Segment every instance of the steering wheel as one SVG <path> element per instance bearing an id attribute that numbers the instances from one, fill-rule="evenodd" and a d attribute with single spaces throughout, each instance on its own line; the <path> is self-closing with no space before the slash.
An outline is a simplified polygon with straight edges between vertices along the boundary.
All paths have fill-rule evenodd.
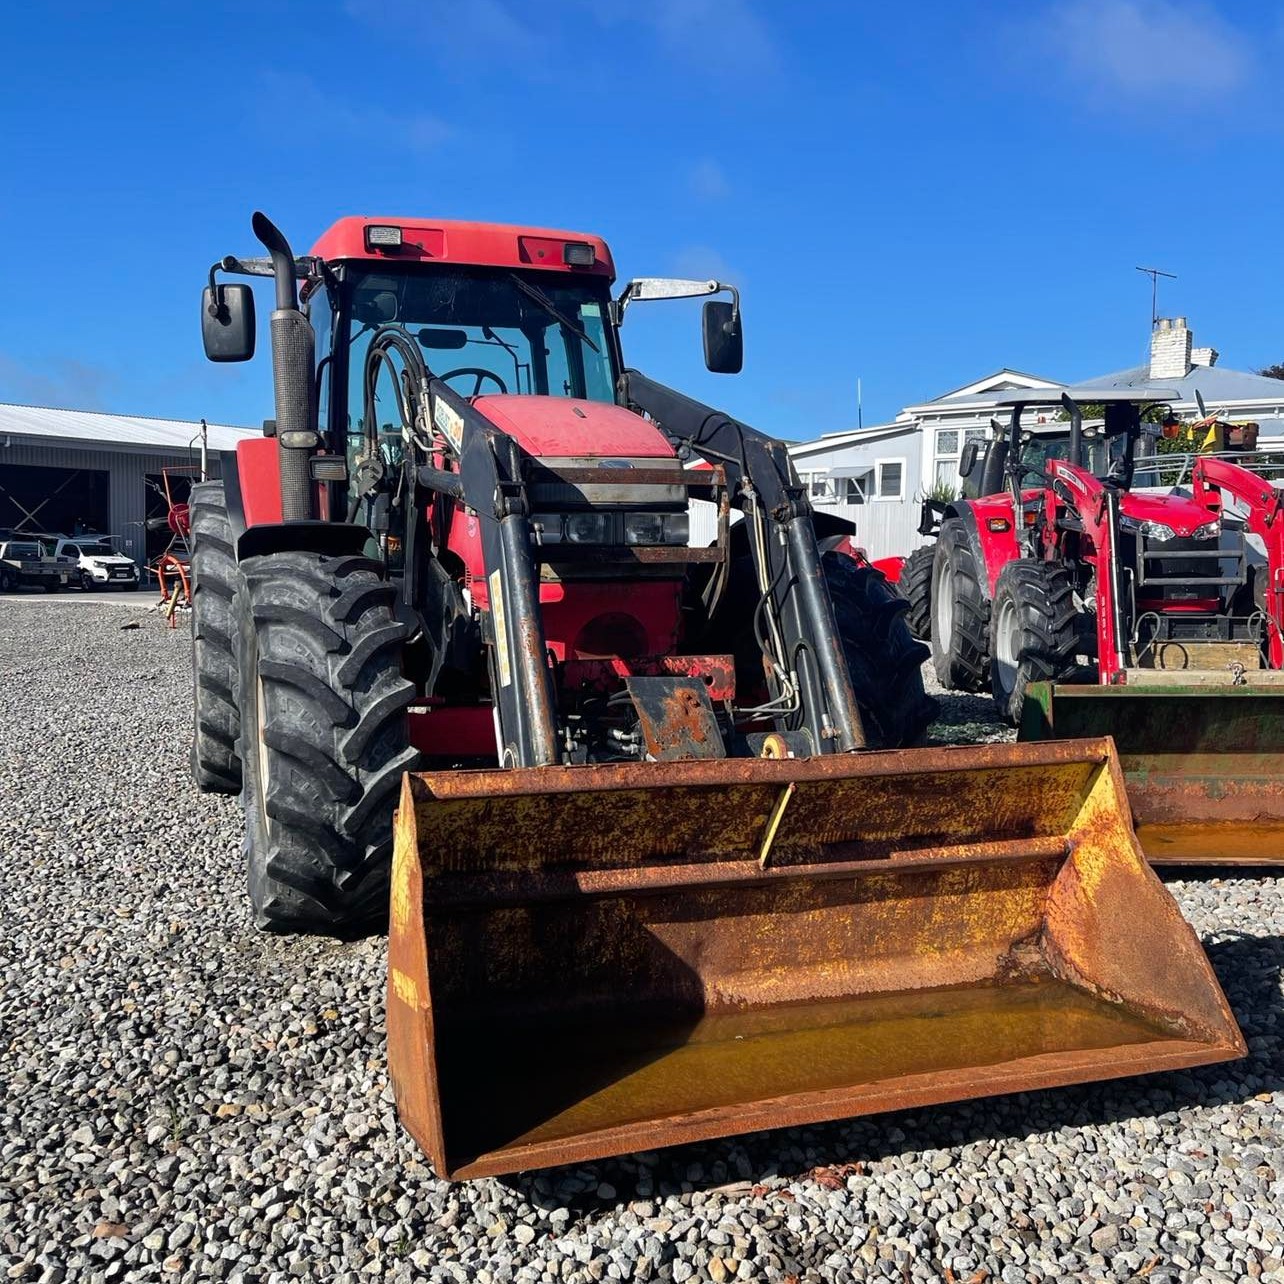
<path id="1" fill-rule="evenodd" d="M 493 381 L 498 387 L 501 393 L 507 394 L 508 390 L 506 385 L 498 375 L 487 369 L 475 367 L 461 367 L 439 376 L 444 382 L 448 382 L 455 377 L 463 375 L 473 375 L 475 380 L 472 392 L 464 395 L 475 397 L 479 395 L 482 384 L 486 380 Z"/>

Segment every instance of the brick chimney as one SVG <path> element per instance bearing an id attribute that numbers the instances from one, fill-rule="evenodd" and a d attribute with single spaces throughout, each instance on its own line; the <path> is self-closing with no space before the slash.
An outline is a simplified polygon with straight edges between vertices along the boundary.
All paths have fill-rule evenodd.
<path id="1" fill-rule="evenodd" d="M 1191 355 L 1191 364 L 1196 367 L 1211 367 L 1215 365 L 1220 354 L 1215 348 L 1209 347 L 1192 348 Z"/>
<path id="2" fill-rule="evenodd" d="M 1150 369 L 1150 379 L 1156 382 L 1185 378 L 1192 366 L 1192 346 L 1193 336 L 1187 325 L 1186 317 L 1159 318 L 1152 333 Z"/>

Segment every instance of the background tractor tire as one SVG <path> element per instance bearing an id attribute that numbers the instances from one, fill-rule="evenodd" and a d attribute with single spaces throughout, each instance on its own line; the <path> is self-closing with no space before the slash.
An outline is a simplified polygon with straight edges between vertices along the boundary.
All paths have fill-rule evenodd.
<path id="1" fill-rule="evenodd" d="M 838 631 L 870 748 L 898 748 L 920 744 L 936 712 L 936 702 L 924 693 L 922 667 L 929 650 L 912 637 L 905 618 L 911 606 L 876 568 L 858 565 L 852 558 L 838 553 L 824 554 L 822 564 L 833 605 Z"/>
<path id="2" fill-rule="evenodd" d="M 906 559 L 901 572 L 899 590 L 909 603 L 909 609 L 905 617 L 907 626 L 912 636 L 925 642 L 931 639 L 931 595 L 932 573 L 935 551 L 934 545 L 923 545 L 913 550 Z"/>
<path id="3" fill-rule="evenodd" d="M 194 725 L 190 759 L 192 775 L 199 788 L 204 792 L 237 793 L 241 789 L 242 771 L 237 745 L 240 730 L 236 657 L 238 572 L 222 483 L 206 482 L 192 486 L 190 504 L 193 542 L 191 558 L 194 703 Z"/>
<path id="4" fill-rule="evenodd" d="M 992 642 L 991 677 L 993 698 L 1001 715 L 1018 725 L 1028 683 L 1042 680 L 1061 681 L 1073 672 L 1079 646 L 1078 613 L 1074 604 L 1074 580 L 1068 571 L 1060 565 L 1025 558 L 1008 563 L 998 577 L 992 611 Z"/>
<path id="5" fill-rule="evenodd" d="M 984 568 L 977 565 L 962 520 L 948 517 L 941 525 L 934 554 L 930 592 L 932 658 L 938 680 L 946 689 L 969 692 L 982 691 L 989 675 L 990 655 L 990 604 L 984 588 Z"/>
<path id="6" fill-rule="evenodd" d="M 242 565 L 242 623 L 239 662 L 245 844 L 251 900 L 257 924 L 268 929 L 352 936 L 382 928 L 387 920 L 393 813 L 403 772 L 416 765 L 418 754 L 409 746 L 406 711 L 416 689 L 402 674 L 402 655 L 408 628 L 394 616 L 396 588 L 380 578 L 378 564 L 366 558 L 292 552 L 247 559 Z"/>

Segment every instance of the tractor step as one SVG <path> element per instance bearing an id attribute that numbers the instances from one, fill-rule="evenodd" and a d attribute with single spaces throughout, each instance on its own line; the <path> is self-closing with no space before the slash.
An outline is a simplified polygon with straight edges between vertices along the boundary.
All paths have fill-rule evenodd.
<path id="1" fill-rule="evenodd" d="M 1237 663 L 1214 669 L 1191 669 L 1129 668 L 1122 671 L 1122 687 L 1146 687 L 1149 693 L 1192 687 L 1235 687 L 1247 685 L 1259 687 L 1284 687 L 1284 670 L 1271 670 Z M 1260 649 L 1253 648 L 1256 657 L 1260 663 Z"/>

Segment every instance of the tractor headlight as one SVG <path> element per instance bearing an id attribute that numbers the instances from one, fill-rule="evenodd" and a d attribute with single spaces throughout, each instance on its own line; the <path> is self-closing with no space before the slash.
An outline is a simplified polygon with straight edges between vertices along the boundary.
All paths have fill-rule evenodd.
<path id="1" fill-rule="evenodd" d="M 635 512 L 624 514 L 624 540 L 627 545 L 657 545 L 664 542 L 664 515 L 659 513 Z"/>
<path id="2" fill-rule="evenodd" d="M 669 513 L 634 512 L 623 514 L 624 541 L 628 545 L 686 545 L 689 538 L 689 518 L 687 513 Z"/>
<path id="3" fill-rule="evenodd" d="M 1218 538 L 1221 532 L 1221 525 L 1220 520 L 1214 520 L 1194 529 L 1191 534 L 1191 538 L 1195 540 L 1206 540 Z"/>
<path id="4" fill-rule="evenodd" d="M 599 544 L 608 542 L 609 515 L 605 513 L 571 513 L 566 516 L 564 528 L 567 540 L 572 543 Z"/>
<path id="5" fill-rule="evenodd" d="M 1140 520 L 1127 516 L 1121 516 L 1120 523 L 1123 529 L 1136 532 L 1145 537 L 1160 542 L 1166 542 L 1176 537 L 1172 527 L 1165 524 L 1149 520 Z"/>

